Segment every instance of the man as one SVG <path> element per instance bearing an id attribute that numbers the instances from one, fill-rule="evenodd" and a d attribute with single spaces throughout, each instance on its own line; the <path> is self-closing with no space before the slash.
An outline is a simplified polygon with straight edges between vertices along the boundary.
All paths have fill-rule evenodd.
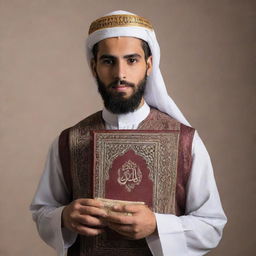
<path id="1" fill-rule="evenodd" d="M 152 26 L 147 20 L 128 12 L 118 11 L 109 14 L 93 22 L 90 28 L 87 44 L 87 53 L 92 72 L 97 82 L 99 91 L 103 99 L 105 107 L 103 111 L 90 116 L 73 127 L 64 131 L 53 143 L 49 153 L 44 172 L 31 206 L 31 210 L 40 235 L 44 241 L 57 250 L 58 255 L 64 255 L 67 248 L 71 248 L 67 255 L 86 255 L 84 249 L 91 239 L 111 230 L 118 234 L 128 241 L 144 241 L 143 248 L 143 253 L 133 252 L 124 255 L 204 255 L 212 248 L 216 247 L 221 238 L 226 219 L 220 201 L 214 178 L 209 156 L 199 136 L 189 124 L 167 93 L 159 67 L 160 55 L 159 47 Z M 177 170 L 176 203 L 176 211 L 172 213 L 160 213 L 154 212 L 148 207 L 144 205 L 117 205 L 113 210 L 119 212 L 129 212 L 132 216 L 114 216 L 107 213 L 100 201 L 87 197 L 90 177 L 86 176 L 90 160 L 86 155 L 88 138 L 85 134 L 90 130 L 101 128 L 109 130 L 116 129 L 148 129 L 151 125 L 156 129 L 171 129 L 175 126 L 186 132 L 184 136 L 180 132 L 180 138 L 184 138 L 184 142 L 178 150 L 182 154 L 179 160 L 182 167 Z M 82 147 L 77 144 L 84 140 Z M 78 165 L 77 170 L 71 166 Z M 72 146 L 76 145 L 75 151 Z"/>

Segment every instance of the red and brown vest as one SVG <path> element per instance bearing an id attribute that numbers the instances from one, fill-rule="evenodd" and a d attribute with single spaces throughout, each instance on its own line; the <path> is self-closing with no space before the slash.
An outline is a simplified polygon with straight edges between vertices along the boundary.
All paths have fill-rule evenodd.
<path id="1" fill-rule="evenodd" d="M 90 132 L 93 130 L 104 130 L 105 126 L 101 110 L 83 120 L 74 126 L 63 131 L 60 136 L 59 141 L 59 149 L 60 159 L 63 171 L 63 175 L 71 196 L 70 201 L 80 198 L 90 198 L 92 194 L 90 171 L 92 167 L 92 151 L 90 145 L 91 141 Z M 191 152 L 192 148 L 192 143 L 195 130 L 178 122 L 167 115 L 155 109 L 151 109 L 150 113 L 145 120 L 141 122 L 138 128 L 140 130 L 173 130 L 178 131 L 179 136 L 177 146 L 173 149 L 178 151 L 177 160 L 175 202 L 175 212 L 160 212 L 163 213 L 170 213 L 179 216 L 185 214 L 186 200 L 186 186 L 190 173 L 192 162 Z M 108 241 L 109 250 L 107 253 L 110 256 L 142 256 L 152 255 L 146 243 L 145 239 L 137 240 L 128 240 L 121 238 L 114 234 L 114 239 Z M 68 256 L 101 256 L 106 255 L 106 249 L 102 250 L 95 250 L 93 244 L 95 242 L 94 238 L 82 236 L 78 236 L 77 240 L 73 246 L 68 250 Z"/>

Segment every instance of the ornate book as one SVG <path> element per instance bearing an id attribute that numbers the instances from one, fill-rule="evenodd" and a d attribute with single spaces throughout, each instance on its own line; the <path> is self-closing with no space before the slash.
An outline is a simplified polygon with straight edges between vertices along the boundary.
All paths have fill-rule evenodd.
<path id="1" fill-rule="evenodd" d="M 120 200 L 139 201 L 145 202 L 154 212 L 165 213 L 175 213 L 175 199 L 178 153 L 179 131 L 169 131 L 115 130 L 105 130 L 103 131 L 92 131 L 93 143 L 93 197 L 98 198 L 103 198 Z"/>

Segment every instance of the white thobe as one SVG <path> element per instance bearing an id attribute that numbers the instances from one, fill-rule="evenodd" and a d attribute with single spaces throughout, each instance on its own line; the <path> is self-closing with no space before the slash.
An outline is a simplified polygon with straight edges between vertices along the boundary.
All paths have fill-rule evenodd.
<path id="1" fill-rule="evenodd" d="M 188 256 L 197 256 L 206 254 L 212 248 L 216 247 L 222 236 L 222 232 L 226 222 L 226 217 L 222 208 L 214 177 L 212 166 L 208 153 L 196 131 L 192 143 L 192 158 L 193 160 L 191 172 L 188 182 L 187 187 L 186 211 L 184 216 L 177 217 L 171 214 L 159 214 L 155 213 L 158 233 L 147 237 L 146 240 L 151 251 L 154 256 Z M 50 148 L 43 173 L 33 200 L 30 207 L 32 212 L 33 218 L 37 225 L 38 231 L 42 239 L 49 245 L 56 249 L 59 256 L 63 256 L 69 247 L 76 241 L 77 234 L 71 231 L 61 227 L 61 216 L 64 206 L 69 203 L 70 194 L 65 183 L 59 158 L 58 145 L 58 138 L 56 138 Z M 104 109 L 102 115 L 107 129 L 136 129 L 143 120 L 148 116 L 150 109 L 145 102 L 142 107 L 132 113 L 116 115 Z"/>

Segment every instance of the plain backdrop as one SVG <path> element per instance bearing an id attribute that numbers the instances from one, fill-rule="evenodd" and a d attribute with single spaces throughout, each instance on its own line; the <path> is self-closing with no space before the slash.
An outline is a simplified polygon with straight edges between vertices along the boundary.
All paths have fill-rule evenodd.
<path id="1" fill-rule="evenodd" d="M 256 60 L 256 1 L 251 0 L 144 0 L 127 0 L 0 0 L 0 112 L 1 116 L 0 129 L 0 208 L 0 256 L 38 256 L 55 255 L 54 251 L 40 240 L 28 209 L 41 175 L 49 146 L 53 140 L 61 131 L 101 108 L 102 104 L 86 61 L 85 52 L 85 41 L 91 21 L 110 11 L 121 9 L 136 13 L 152 21 L 162 51 L 161 68 L 169 93 L 193 126 L 198 130 L 206 145 L 211 156 L 215 170 L 215 175 L 223 205 L 229 220 L 220 245 L 208 255 L 215 256 L 231 255 L 236 256 L 256 256 L 255 222 L 256 210 L 255 201 L 256 165 L 256 82 L 255 68 Z"/>

